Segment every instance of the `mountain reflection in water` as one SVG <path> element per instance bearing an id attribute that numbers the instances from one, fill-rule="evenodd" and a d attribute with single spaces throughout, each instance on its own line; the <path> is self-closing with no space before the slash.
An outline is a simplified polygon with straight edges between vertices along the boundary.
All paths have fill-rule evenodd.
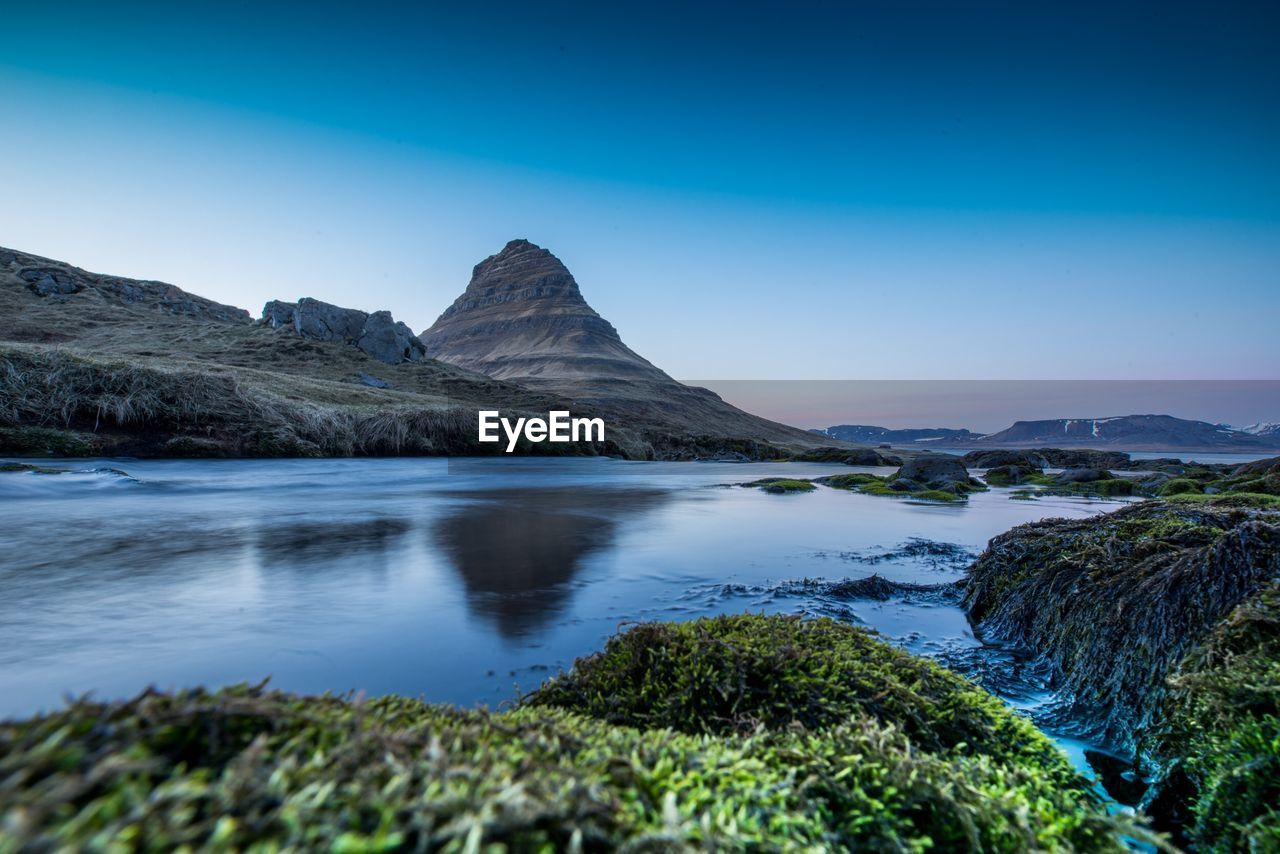
<path id="1" fill-rule="evenodd" d="M 667 492 L 649 489 L 571 488 L 555 489 L 516 489 L 467 494 L 470 501 L 436 521 L 433 535 L 464 584 L 471 610 L 492 621 L 499 632 L 507 638 L 521 638 L 544 626 L 561 613 L 572 590 L 571 582 L 592 557 L 606 550 L 615 539 L 619 522 L 660 505 L 669 497 Z"/>

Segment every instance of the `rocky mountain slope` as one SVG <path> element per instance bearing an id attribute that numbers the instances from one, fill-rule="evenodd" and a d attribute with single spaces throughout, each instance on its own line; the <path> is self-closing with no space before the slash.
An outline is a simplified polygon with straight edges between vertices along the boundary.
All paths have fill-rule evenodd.
<path id="1" fill-rule="evenodd" d="M 615 419 L 661 434 L 735 440 L 764 441 L 811 448 L 824 440 L 802 430 L 762 419 L 731 406 L 711 391 L 679 383 L 625 345 L 614 327 L 588 305 L 568 268 L 550 252 L 525 240 L 512 240 L 498 253 L 477 264 L 466 290 L 421 336 L 430 356 L 467 369 L 573 399 Z"/>

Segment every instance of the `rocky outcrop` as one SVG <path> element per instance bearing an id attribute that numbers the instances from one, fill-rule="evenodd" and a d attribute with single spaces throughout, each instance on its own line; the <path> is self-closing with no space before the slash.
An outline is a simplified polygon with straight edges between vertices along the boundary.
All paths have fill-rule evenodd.
<path id="1" fill-rule="evenodd" d="M 425 344 L 402 322 L 395 321 L 389 311 L 379 311 L 369 314 L 359 310 L 340 307 L 305 296 L 296 303 L 273 300 L 264 305 L 261 323 L 274 329 L 290 328 L 301 337 L 312 340 L 340 342 L 356 346 L 372 358 L 390 364 L 405 362 L 421 362 L 427 358 Z"/>
<path id="2" fill-rule="evenodd" d="M 390 312 L 385 310 L 375 312 L 367 317 L 356 346 L 374 358 L 387 363 L 395 363 L 403 361 L 418 362 L 426 358 L 426 348 L 422 341 L 402 322 L 394 321 Z"/>
<path id="3" fill-rule="evenodd" d="M 982 639 L 1010 644 L 1038 657 L 1058 695 L 1048 707 L 1059 721 L 1071 719 L 1073 733 L 1137 755 L 1134 782 L 1155 779 L 1150 791 L 1128 793 L 1161 831 L 1171 833 L 1176 844 L 1206 851 L 1269 850 L 1264 841 L 1280 838 L 1280 824 L 1274 811 L 1280 760 L 1274 745 L 1280 742 L 1280 673 L 1274 665 L 1280 649 L 1280 516 L 1257 500 L 1237 504 L 1229 496 L 1203 501 L 1148 501 L 1082 520 L 1052 519 L 1021 526 L 995 538 L 970 569 L 964 584 L 963 606 Z"/>

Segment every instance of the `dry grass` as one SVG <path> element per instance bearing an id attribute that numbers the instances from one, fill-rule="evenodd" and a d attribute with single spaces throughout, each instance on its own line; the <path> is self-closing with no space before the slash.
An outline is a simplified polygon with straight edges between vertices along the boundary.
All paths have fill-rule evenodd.
<path id="1" fill-rule="evenodd" d="M 417 395 L 359 387 L 337 388 L 321 380 L 272 373 L 168 366 L 34 345 L 0 346 L 0 426 L 87 433 L 100 438 L 103 452 L 140 452 L 179 456 L 334 456 L 469 453 L 486 452 L 492 448 L 475 446 L 474 409 L 441 396 Z M 326 397 L 344 399 L 342 403 L 316 402 Z"/>

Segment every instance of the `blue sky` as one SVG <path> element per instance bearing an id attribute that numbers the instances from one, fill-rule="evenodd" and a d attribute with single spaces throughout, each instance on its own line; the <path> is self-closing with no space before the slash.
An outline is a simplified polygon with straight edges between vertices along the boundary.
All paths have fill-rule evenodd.
<path id="1" fill-rule="evenodd" d="M 472 265 L 518 235 L 553 249 L 631 346 L 678 377 L 738 379 L 1277 378 L 1280 302 L 1280 5 L 1259 3 L 471 4 L 364 5 L 7 4 L 0 54 L 0 187 L 0 243 L 100 271 L 160 279 L 256 311 L 266 299 L 308 295 L 369 310 L 387 308 L 420 330 L 465 287 Z"/>

